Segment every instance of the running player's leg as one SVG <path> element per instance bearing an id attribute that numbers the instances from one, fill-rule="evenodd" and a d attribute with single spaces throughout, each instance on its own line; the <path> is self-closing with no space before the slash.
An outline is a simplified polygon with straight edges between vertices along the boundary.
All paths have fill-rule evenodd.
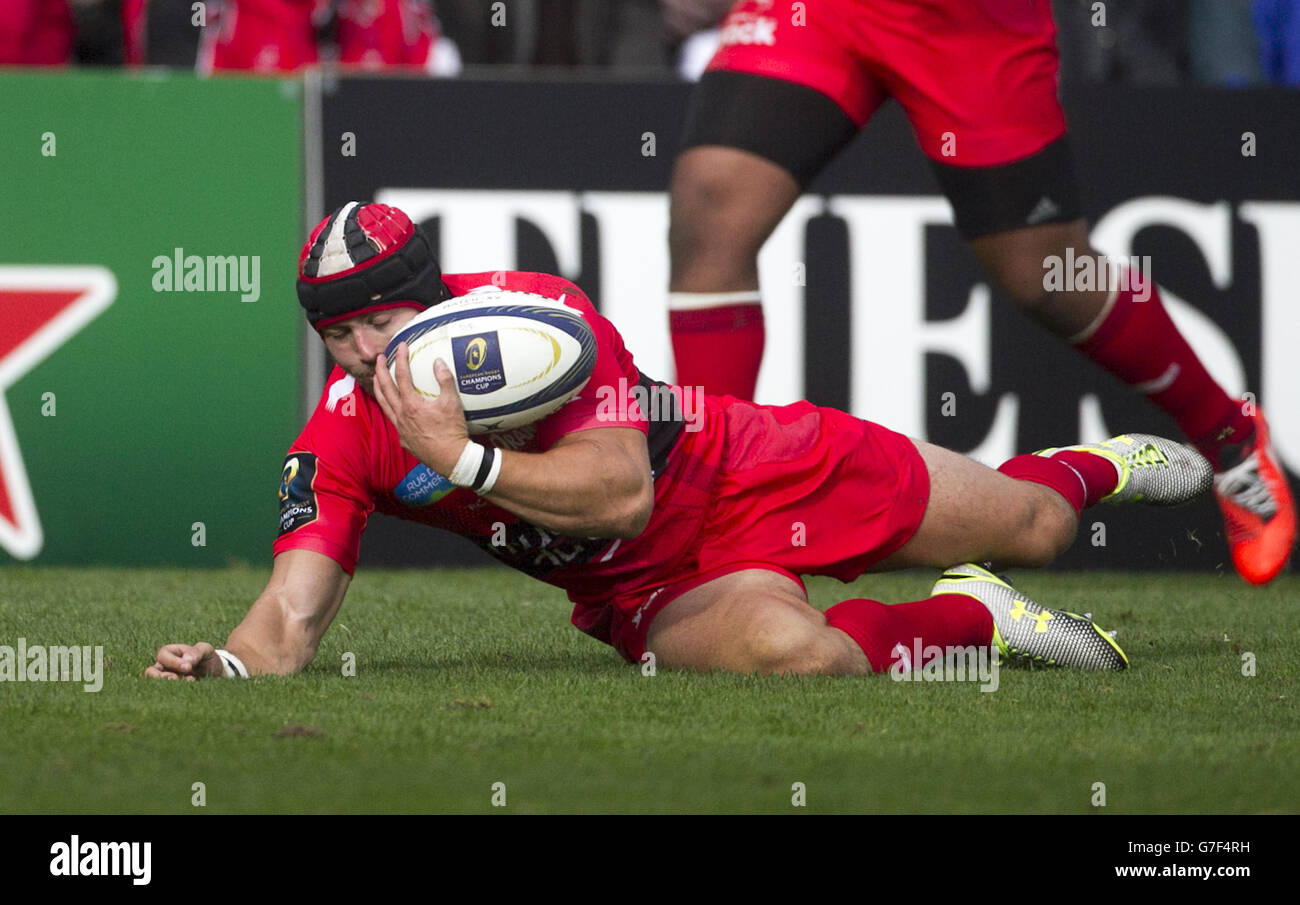
<path id="1" fill-rule="evenodd" d="M 935 10 L 923 33 L 894 28 L 896 43 L 881 48 L 891 72 L 881 79 L 903 104 L 955 212 L 958 226 L 995 282 L 1031 317 L 1167 412 L 1220 474 L 1216 485 L 1238 571 L 1251 582 L 1267 581 L 1283 567 L 1294 543 L 1296 519 L 1287 483 L 1268 445 L 1266 423 L 1219 387 L 1171 320 L 1149 276 L 1115 271 L 1092 247 L 1079 208 L 1064 119 L 1057 97 L 1055 33 L 1047 3 L 1000 11 L 1001 21 L 987 8 L 954 0 Z M 1045 279 L 1050 265 L 1089 260 L 1097 278 L 1090 283 L 1073 280 L 1058 288 Z M 868 7 L 869 17 L 897 14 L 892 0 Z"/>
<path id="2" fill-rule="evenodd" d="M 676 161 L 671 186 L 669 319 L 679 383 L 749 400 L 753 394 L 765 341 L 757 264 L 760 249 L 807 184 L 852 137 L 882 101 L 884 95 L 843 46 L 838 16 L 819 4 L 809 11 L 789 0 L 738 3 L 724 23 L 722 43 L 695 91 L 687 121 L 683 151 Z"/>

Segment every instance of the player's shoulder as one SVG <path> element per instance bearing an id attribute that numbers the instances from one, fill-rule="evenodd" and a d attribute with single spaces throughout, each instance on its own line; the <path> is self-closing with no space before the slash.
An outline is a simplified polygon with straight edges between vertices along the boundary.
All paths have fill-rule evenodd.
<path id="1" fill-rule="evenodd" d="M 354 377 L 336 365 L 328 376 L 316 405 L 299 439 L 300 444 L 333 449 L 353 446 L 360 442 L 364 443 L 376 418 L 378 403 L 363 390 Z"/>
<path id="2" fill-rule="evenodd" d="M 443 274 L 443 281 L 454 296 L 462 296 L 478 289 L 491 288 L 510 291 L 532 293 L 578 307 L 585 306 L 594 310 L 589 299 L 580 287 L 566 278 L 549 273 L 522 271 L 488 271 L 478 273 L 456 274 Z"/>

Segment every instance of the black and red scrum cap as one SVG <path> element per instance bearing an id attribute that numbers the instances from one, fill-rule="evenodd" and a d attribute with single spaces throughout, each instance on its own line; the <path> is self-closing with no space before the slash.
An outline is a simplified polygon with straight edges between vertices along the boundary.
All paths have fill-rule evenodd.
<path id="1" fill-rule="evenodd" d="M 297 295 L 311 325 L 319 330 L 335 322 L 377 310 L 399 307 L 428 308 L 452 296 L 442 281 L 437 259 L 427 234 L 401 210 L 385 204 L 349 202 L 321 221 L 312 232 L 299 257 Z"/>

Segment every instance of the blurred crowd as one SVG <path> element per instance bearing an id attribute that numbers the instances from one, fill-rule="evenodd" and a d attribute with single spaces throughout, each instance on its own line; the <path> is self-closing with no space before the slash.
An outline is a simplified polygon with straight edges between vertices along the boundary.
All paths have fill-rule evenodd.
<path id="1" fill-rule="evenodd" d="M 697 78 L 717 44 L 720 23 L 733 0 L 0 0 L 0 65 L 103 65 L 191 67 L 202 73 L 233 70 L 285 73 L 313 63 L 368 70 L 394 70 L 454 77 L 467 65 L 589 67 L 634 75 L 675 74 Z M 1068 81 L 1239 86 L 1270 84 L 1300 85 L 1300 0 L 1053 0 L 1062 58 L 1062 78 Z"/>

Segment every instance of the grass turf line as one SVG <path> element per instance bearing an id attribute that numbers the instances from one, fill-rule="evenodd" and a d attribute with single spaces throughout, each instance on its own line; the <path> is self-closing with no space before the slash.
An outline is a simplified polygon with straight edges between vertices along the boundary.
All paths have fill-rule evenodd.
<path id="1" fill-rule="evenodd" d="M 1300 578 L 1287 575 L 1266 589 L 1249 588 L 1231 575 L 1019 572 L 1017 586 L 1047 606 L 1093 612 L 1101 626 L 1115 629 L 1134 666 L 1120 675 L 1003 668 L 997 692 L 981 693 L 976 683 L 895 683 L 887 677 L 791 678 L 660 672 L 651 678 L 570 626 L 563 593 L 505 569 L 370 572 L 359 574 L 314 663 L 300 676 L 241 682 L 151 682 L 138 677 L 162 642 L 222 641 L 267 580 L 265 568 L 208 571 L 12 568 L 0 568 L 0 644 L 103 644 L 106 661 L 103 691 L 92 695 L 69 683 L 0 683 L 0 813 L 660 812 L 875 813 L 1296 812 L 1300 807 L 1300 719 L 1295 702 L 1300 640 L 1294 609 Z M 819 608 L 855 595 L 895 602 L 927 595 L 934 573 L 869 576 L 850 586 L 819 579 L 808 583 Z M 1106 808 L 1092 808 L 1093 783 L 1106 783 Z M 490 805 L 495 782 L 506 782 L 506 808 Z M 791 806 L 794 782 L 806 784 L 806 809 Z M 344 652 L 356 654 L 356 677 L 341 676 Z M 191 806 L 194 782 L 205 783 L 207 806 Z M 1242 654 L 1255 654 L 1257 676 L 1242 676 Z"/>

